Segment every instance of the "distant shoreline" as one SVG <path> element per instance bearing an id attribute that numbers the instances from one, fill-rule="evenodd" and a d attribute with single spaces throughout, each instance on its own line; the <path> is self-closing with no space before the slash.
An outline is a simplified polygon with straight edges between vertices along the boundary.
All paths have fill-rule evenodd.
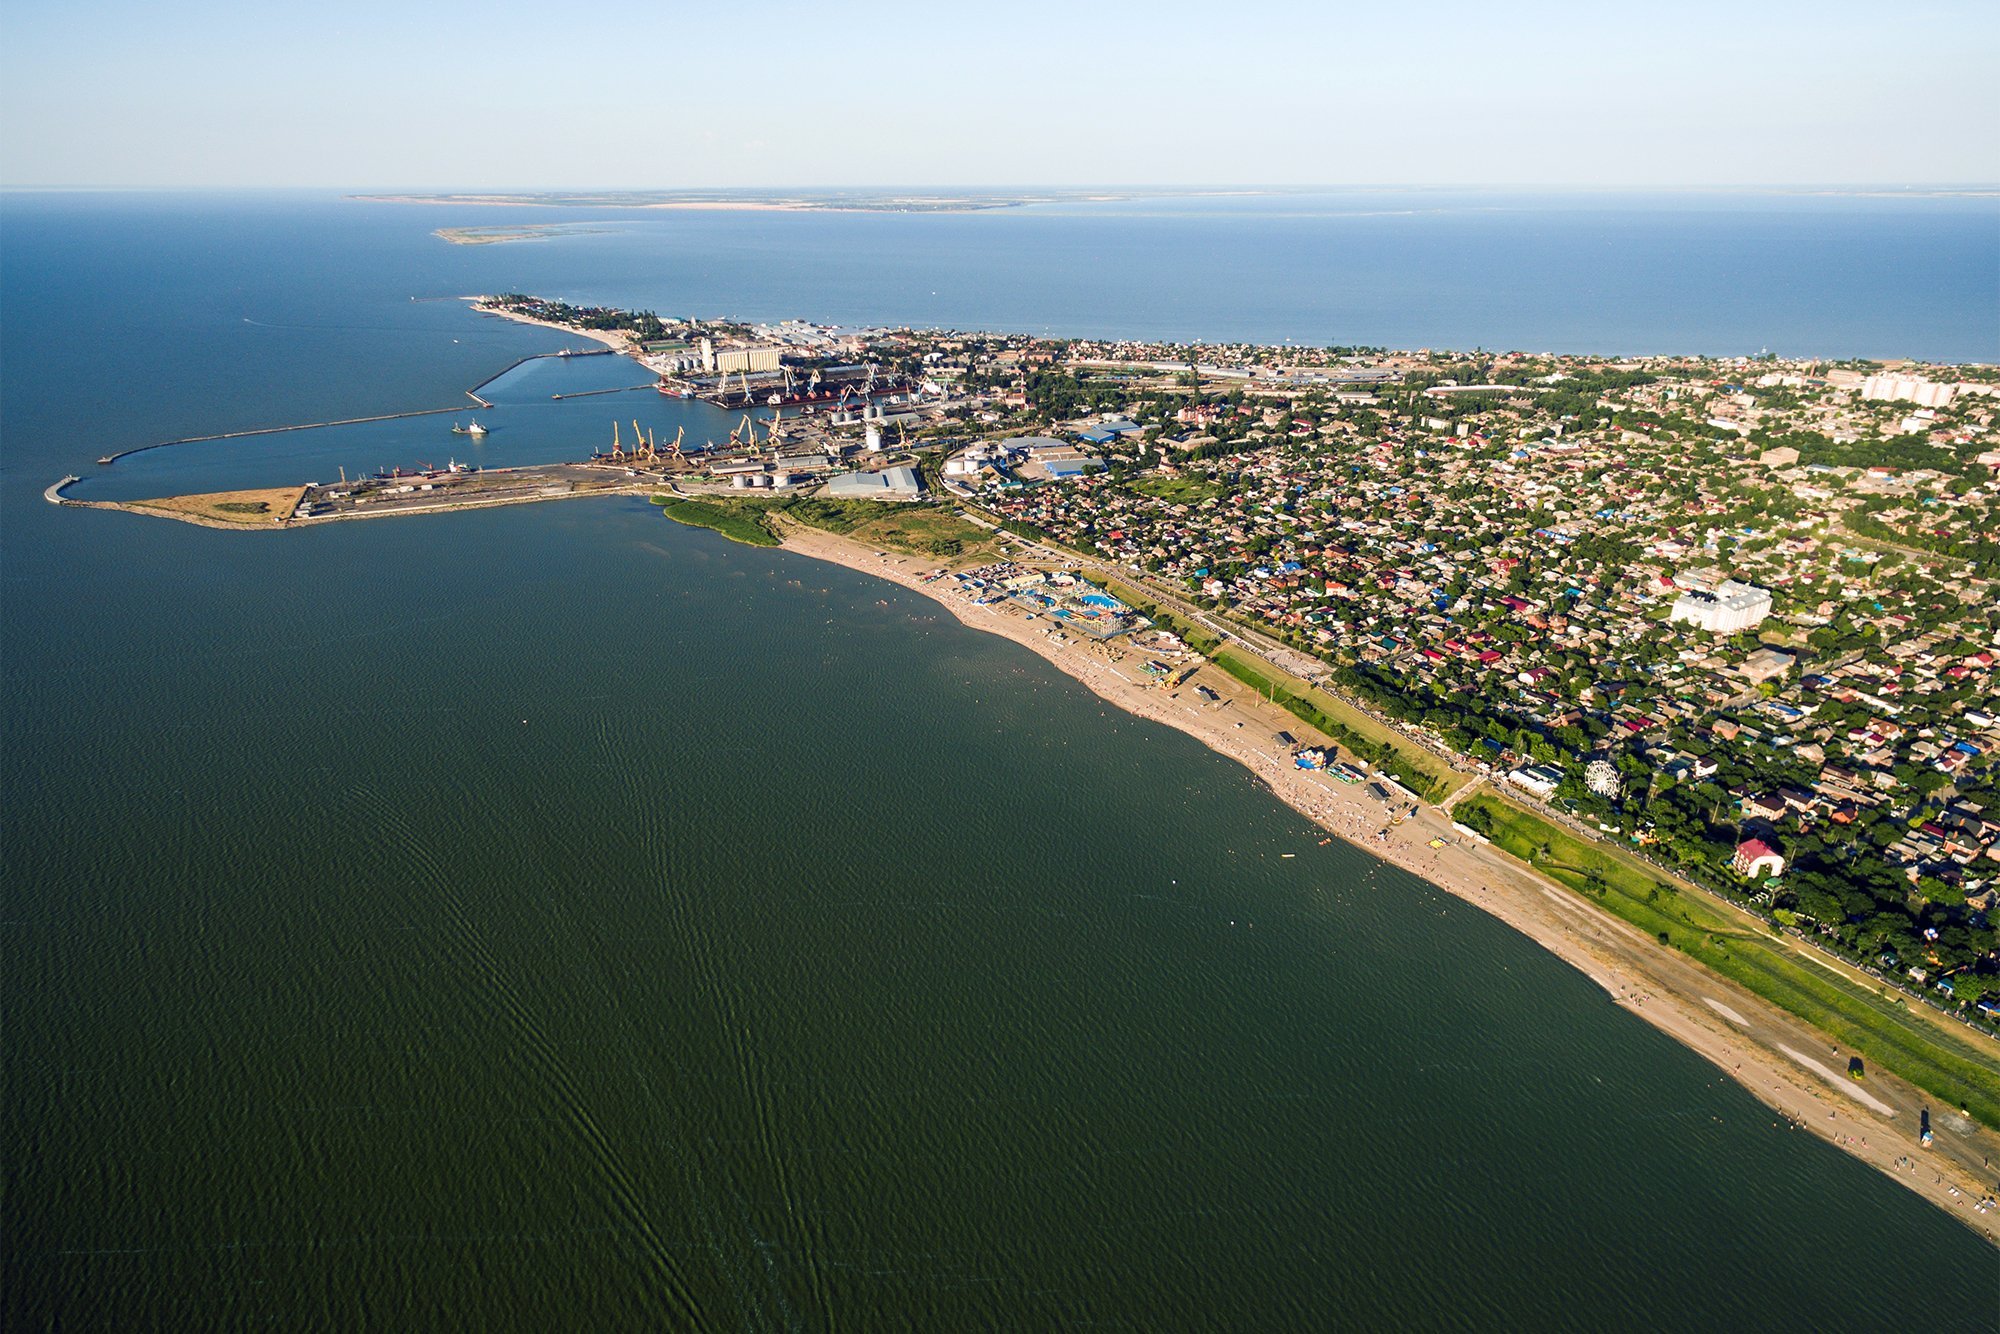
<path id="1" fill-rule="evenodd" d="M 463 207 L 583 208 L 643 211 L 735 211 L 799 213 L 973 213 L 1055 203 L 1109 203 L 1151 198 L 1261 197 L 1279 192 L 1266 189 L 1188 189 L 1168 190 L 1120 190 L 1114 189 L 978 194 L 907 192 L 804 194 L 752 194 L 739 197 L 708 191 L 589 194 L 564 192 L 526 193 L 355 194 L 346 197 L 361 202 Z"/>

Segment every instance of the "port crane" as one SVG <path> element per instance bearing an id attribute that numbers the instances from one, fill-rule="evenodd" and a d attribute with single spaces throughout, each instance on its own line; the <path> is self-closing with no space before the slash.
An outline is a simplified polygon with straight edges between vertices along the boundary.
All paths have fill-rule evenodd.
<path id="1" fill-rule="evenodd" d="M 648 461 L 657 461 L 657 452 L 652 433 L 642 431 L 639 421 L 633 419 L 632 423 L 635 435 L 635 444 L 631 457 L 635 460 L 642 458 Z"/>

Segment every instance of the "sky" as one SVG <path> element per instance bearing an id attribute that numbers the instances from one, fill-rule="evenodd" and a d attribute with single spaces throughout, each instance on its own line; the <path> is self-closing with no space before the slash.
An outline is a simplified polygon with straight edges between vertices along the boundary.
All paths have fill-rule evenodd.
<path id="1" fill-rule="evenodd" d="M 0 186 L 285 187 L 480 189 L 1346 184 L 1665 186 L 1994 184 L 2000 172 L 2000 3 L 1936 0 L 1881 4 L 1685 0 L 1676 6 L 1557 2 L 1209 3 L 792 3 L 527 4 L 516 0 L 353 0 L 337 4 L 0 0 Z"/>

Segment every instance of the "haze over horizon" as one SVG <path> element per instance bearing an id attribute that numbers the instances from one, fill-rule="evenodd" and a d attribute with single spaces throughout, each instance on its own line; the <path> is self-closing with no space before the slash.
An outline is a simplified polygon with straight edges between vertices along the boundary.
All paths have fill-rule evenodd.
<path id="1" fill-rule="evenodd" d="M 1399 11 L 1301 12 L 1262 0 L 1231 7 L 1117 4 L 1087 12 L 1041 0 L 962 13 L 888 2 L 862 13 L 779 0 L 748 17 L 711 11 L 553 10 L 512 0 L 293 12 L 213 0 L 166 12 L 120 0 L 7 11 L 0 56 L 0 185 L 11 187 L 227 187 L 592 189 L 614 180 L 656 189 L 970 188 L 976 182 L 1034 182 L 1043 188 L 1238 187 L 1340 184 L 1512 187 L 1937 187 L 2000 180 L 1990 129 L 2000 121 L 2000 22 L 1991 6 L 1935 0 L 1898 11 L 1897 32 L 1925 39 L 1923 60 L 1897 59 L 1884 44 L 1878 7 L 1784 1 L 1751 13 L 1703 0 L 1664 20 L 1561 0 L 1500 11 L 1455 0 Z"/>

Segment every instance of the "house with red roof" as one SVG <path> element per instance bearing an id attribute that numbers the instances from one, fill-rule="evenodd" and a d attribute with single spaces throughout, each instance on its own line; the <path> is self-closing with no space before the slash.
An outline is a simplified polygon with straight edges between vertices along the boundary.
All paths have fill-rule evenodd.
<path id="1" fill-rule="evenodd" d="M 1757 879 L 1760 875 L 1781 876 L 1784 869 L 1784 858 L 1778 851 L 1763 839 L 1754 837 L 1745 840 L 1737 845 L 1731 867 L 1739 874 L 1749 879 Z"/>

